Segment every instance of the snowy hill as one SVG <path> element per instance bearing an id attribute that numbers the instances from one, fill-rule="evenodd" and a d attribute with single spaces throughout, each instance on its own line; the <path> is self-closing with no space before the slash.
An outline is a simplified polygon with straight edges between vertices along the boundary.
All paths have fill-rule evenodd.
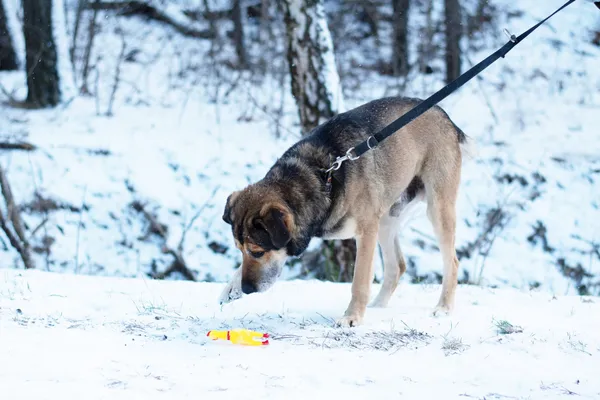
<path id="1" fill-rule="evenodd" d="M 0 161 L 7 172 L 31 238 L 37 268 L 54 272 L 127 277 L 142 277 L 165 272 L 173 259 L 165 249 L 180 247 L 196 280 L 226 282 L 240 261 L 227 225 L 220 220 L 226 195 L 263 175 L 278 155 L 298 138 L 297 113 L 290 94 L 288 79 L 277 74 L 285 58 L 272 58 L 264 78 L 222 67 L 232 52 L 231 45 L 211 55 L 209 42 L 182 36 L 161 24 L 101 11 L 93 56 L 95 67 L 90 80 L 97 97 L 78 97 L 57 109 L 33 111 L 3 106 L 0 110 L 0 135 L 34 144 L 38 149 L 32 152 L 0 151 Z M 599 46 L 592 44 L 598 27 L 598 13 L 588 4 L 577 1 L 480 76 L 442 103 L 455 122 L 478 143 L 478 158 L 465 167 L 458 206 L 457 248 L 461 261 L 460 282 L 499 287 L 540 290 L 554 294 L 600 294 L 600 200 L 598 186 L 600 166 L 600 91 Z M 376 63 L 369 38 L 350 49 L 340 36 L 353 24 L 332 26 L 347 108 L 384 95 L 428 96 L 442 86 L 440 72 L 429 75 L 412 74 L 401 91 L 401 82 L 373 72 L 368 65 Z M 518 34 L 555 9 L 561 2 L 497 1 L 495 25 L 469 39 L 468 64 L 478 61 L 506 42 L 502 27 Z M 402 233 L 402 244 L 409 266 L 406 282 L 437 282 L 441 273 L 439 254 L 427 218 L 419 218 Z M 14 73 L 0 73 L 0 100 L 7 101 L 6 92 L 19 99 L 26 95 L 24 72 Z M 0 244 L 0 267 L 23 268 L 18 256 L 3 238 Z M 425 15 L 421 6 L 412 8 L 415 39 Z M 151 228 L 147 214 L 165 227 L 166 242 Z M 297 276 L 301 272 L 291 264 L 283 279 Z M 117 88 L 111 115 L 107 115 L 115 83 Z M 383 23 L 381 37 L 389 36 L 389 24 Z M 278 39 L 270 51 L 281 51 L 283 43 Z M 435 16 L 444 10 L 436 1 Z M 181 278 L 176 272 L 167 279 Z M 476 2 L 465 2 L 469 10 Z"/>
<path id="2" fill-rule="evenodd" d="M 402 285 L 387 309 L 368 309 L 364 326 L 347 329 L 333 328 L 333 321 L 345 308 L 350 292 L 350 285 L 310 281 L 279 282 L 269 293 L 251 295 L 220 310 L 216 300 L 223 284 L 155 281 L 142 279 L 105 278 L 41 272 L 4 270 L 0 276 L 0 393 L 12 393 L 10 399 L 151 399 L 173 398 L 232 399 L 237 398 L 270 399 L 343 398 L 478 399 L 600 399 L 600 382 L 597 377 L 600 354 L 599 319 L 600 303 L 591 297 L 563 296 L 467 286 L 458 287 L 456 314 L 451 318 L 432 318 L 428 316 L 439 294 L 437 285 Z M 273 335 L 268 346 L 245 347 L 225 342 L 211 342 L 205 335 L 210 329 L 250 328 Z"/>

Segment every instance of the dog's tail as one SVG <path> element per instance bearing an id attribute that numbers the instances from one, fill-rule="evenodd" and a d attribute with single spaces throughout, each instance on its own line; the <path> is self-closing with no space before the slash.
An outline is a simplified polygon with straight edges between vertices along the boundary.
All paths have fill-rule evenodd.
<path id="1" fill-rule="evenodd" d="M 460 149 L 462 158 L 462 163 L 464 164 L 472 160 L 477 157 L 478 151 L 475 140 L 467 135 L 457 126 L 453 123 L 458 139 Z"/>

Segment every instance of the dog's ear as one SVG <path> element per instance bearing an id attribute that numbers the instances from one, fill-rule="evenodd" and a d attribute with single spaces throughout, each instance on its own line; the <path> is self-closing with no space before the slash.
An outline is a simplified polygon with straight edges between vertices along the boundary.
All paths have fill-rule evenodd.
<path id="1" fill-rule="evenodd" d="M 233 223 L 232 218 L 231 211 L 233 203 L 233 202 L 239 193 L 239 191 L 238 191 L 231 193 L 227 198 L 222 217 L 223 221 L 230 225 Z"/>
<path id="2" fill-rule="evenodd" d="M 278 250 L 286 246 L 291 239 L 291 234 L 289 224 L 285 222 L 290 220 L 289 213 L 276 207 L 264 207 L 261 213 L 261 217 L 257 218 L 255 222 L 258 226 L 262 227 L 268 234 L 273 247 Z"/>

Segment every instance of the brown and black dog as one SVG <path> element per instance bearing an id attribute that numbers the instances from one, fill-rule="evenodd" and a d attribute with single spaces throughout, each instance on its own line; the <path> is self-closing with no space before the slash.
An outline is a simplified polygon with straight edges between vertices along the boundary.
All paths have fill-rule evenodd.
<path id="1" fill-rule="evenodd" d="M 243 263 L 221 295 L 221 304 L 240 298 L 243 293 L 264 292 L 277 280 L 288 257 L 302 254 L 312 238 L 343 239 L 356 238 L 357 250 L 351 300 L 344 316 L 336 322 L 342 326 L 356 326 L 362 322 L 369 298 L 374 274 L 374 256 L 377 244 L 381 247 L 384 265 L 384 280 L 380 291 L 371 306 L 386 307 L 406 267 L 398 237 L 399 226 L 409 209 L 420 202 L 426 202 L 428 216 L 438 240 L 443 263 L 442 293 L 433 314 L 449 313 L 453 307 L 457 280 L 458 262 L 455 251 L 456 202 L 467 138 L 440 107 L 434 107 L 355 161 L 348 161 L 333 173 L 332 183 L 328 185 L 326 172 L 333 160 L 386 126 L 418 104 L 418 99 L 392 97 L 373 101 L 338 115 L 317 127 L 307 136 L 288 149 L 274 164 L 263 179 L 229 195 L 222 218 L 231 226 L 236 245 L 242 253 Z"/>

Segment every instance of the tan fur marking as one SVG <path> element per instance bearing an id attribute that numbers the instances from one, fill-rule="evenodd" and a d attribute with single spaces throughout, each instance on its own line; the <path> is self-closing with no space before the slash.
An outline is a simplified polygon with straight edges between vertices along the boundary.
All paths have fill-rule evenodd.
<path id="1" fill-rule="evenodd" d="M 293 235 L 297 233 L 296 228 L 294 221 L 293 216 L 289 209 L 280 203 L 276 202 L 271 202 L 269 203 L 265 203 L 262 207 L 259 214 L 261 217 L 265 217 L 272 209 L 276 209 L 280 211 L 283 215 L 283 221 L 287 228 L 289 232 Z"/>

